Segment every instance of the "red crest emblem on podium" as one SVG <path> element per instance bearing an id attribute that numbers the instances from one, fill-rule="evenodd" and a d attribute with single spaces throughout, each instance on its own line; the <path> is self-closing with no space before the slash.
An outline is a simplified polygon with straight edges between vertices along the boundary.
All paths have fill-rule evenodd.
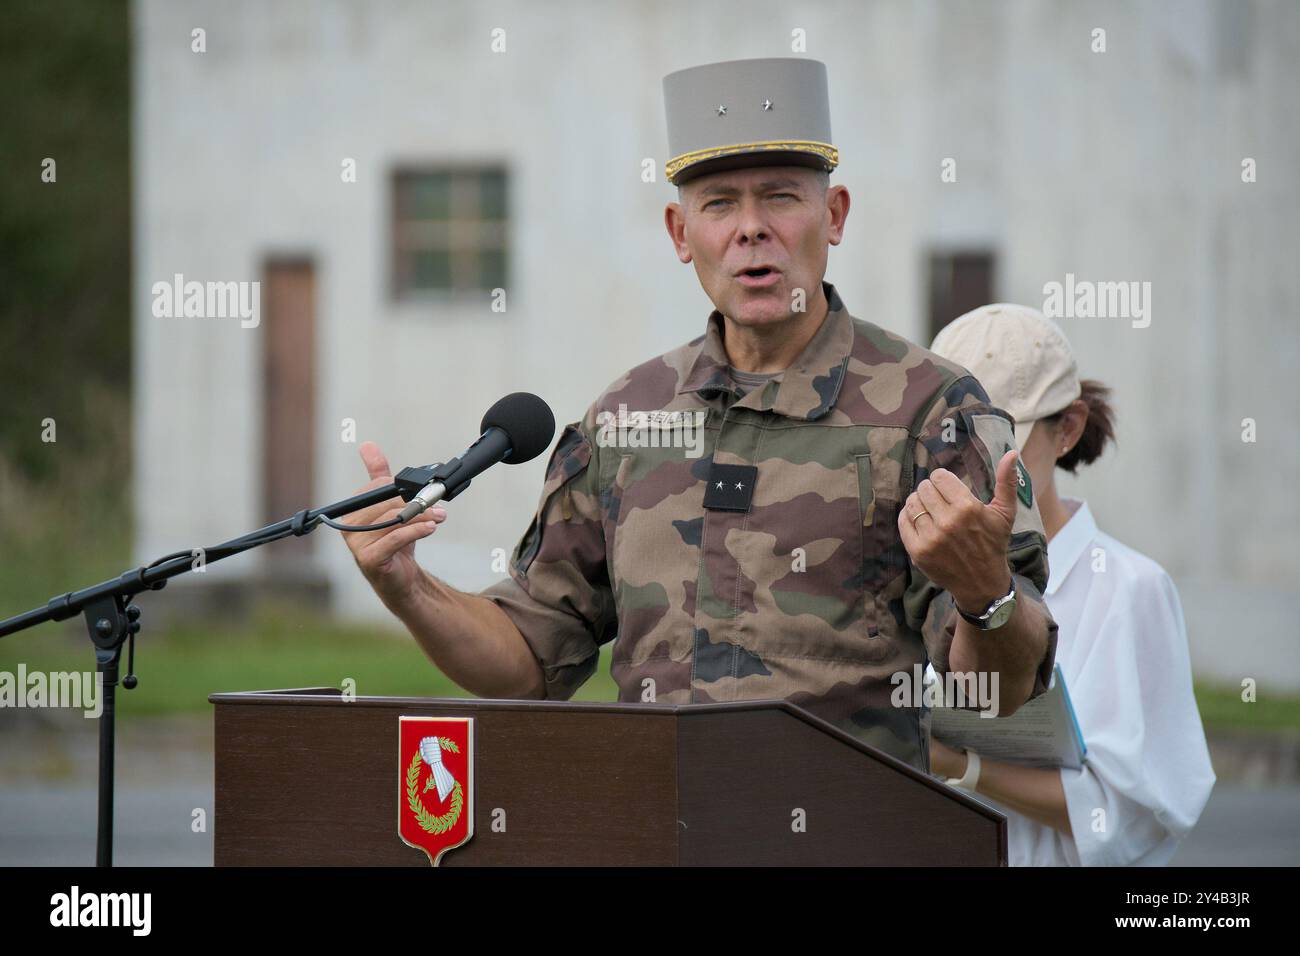
<path id="1" fill-rule="evenodd" d="M 432 866 L 437 866 L 443 853 L 467 842 L 473 836 L 473 718 L 453 718 L 401 716 L 399 720 L 399 790 L 398 815 L 399 835 L 405 844 L 425 851 Z"/>

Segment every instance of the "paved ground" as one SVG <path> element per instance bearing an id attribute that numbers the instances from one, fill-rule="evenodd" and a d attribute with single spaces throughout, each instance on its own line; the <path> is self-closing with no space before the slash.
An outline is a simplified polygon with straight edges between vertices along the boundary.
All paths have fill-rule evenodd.
<path id="1" fill-rule="evenodd" d="M 1300 866 L 1300 787 L 1273 789 L 1254 789 L 1232 784 L 1218 784 L 1197 825 L 1175 854 L 1172 865 L 1183 866 Z"/>
<path id="2" fill-rule="evenodd" d="M 0 865 L 92 865 L 95 859 L 96 731 L 92 721 L 76 722 L 44 715 L 17 718 L 10 710 L 0 726 Z M 210 718 L 187 720 L 123 722 L 120 727 L 116 827 L 116 862 L 120 865 L 210 865 L 212 861 L 212 829 L 193 831 L 194 810 L 202 809 L 212 821 L 212 751 Z M 1180 848 L 1173 862 L 1177 865 L 1300 865 L 1300 787 L 1262 788 L 1220 782 L 1197 827 Z"/>
<path id="3" fill-rule="evenodd" d="M 6 710 L 0 723 L 0 865 L 93 865 L 95 861 L 98 723 L 66 712 Z M 115 863 L 122 865 L 212 865 L 211 827 L 213 774 L 211 718 L 134 720 L 118 718 Z M 194 830 L 194 809 L 205 811 L 208 826 L 200 833 Z"/>
<path id="4" fill-rule="evenodd" d="M 28 784 L 5 788 L 0 795 L 0 865 L 94 865 L 96 841 L 96 792 L 94 787 Z M 189 823 L 193 807 L 211 807 L 211 786 L 180 785 L 148 788 L 120 787 L 117 794 L 114 849 L 116 866 L 209 866 L 212 862 L 212 833 L 192 833 Z"/>

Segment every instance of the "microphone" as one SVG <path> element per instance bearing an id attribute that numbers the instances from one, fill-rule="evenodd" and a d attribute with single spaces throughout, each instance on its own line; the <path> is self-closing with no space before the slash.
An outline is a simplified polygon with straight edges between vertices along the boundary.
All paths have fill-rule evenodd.
<path id="1" fill-rule="evenodd" d="M 397 519 L 404 524 L 438 501 L 451 500 L 468 486 L 472 478 L 498 462 L 517 464 L 532 460 L 549 446 L 555 431 L 554 415 L 544 400 L 530 393 L 516 392 L 503 397 L 491 406 L 482 418 L 479 438 L 459 457 L 423 468 L 404 468 L 395 479 L 401 493 L 409 502 Z"/>

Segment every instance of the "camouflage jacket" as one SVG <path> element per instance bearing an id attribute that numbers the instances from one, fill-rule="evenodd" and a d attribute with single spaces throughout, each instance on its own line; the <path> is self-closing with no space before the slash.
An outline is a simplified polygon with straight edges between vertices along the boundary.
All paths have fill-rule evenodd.
<path id="1" fill-rule="evenodd" d="M 613 640 L 612 669 L 622 700 L 676 703 L 784 698 L 917 768 L 928 768 L 926 708 L 893 705 L 891 675 L 906 673 L 911 681 L 928 660 L 944 675 L 957 620 L 954 602 L 912 566 L 896 527 L 902 502 L 932 468 L 944 467 L 956 474 L 985 502 L 992 499 L 995 463 L 1013 443 L 1011 417 L 990 405 L 983 388 L 965 369 L 874 325 L 851 317 L 831 284 L 823 284 L 831 311 L 798 360 L 772 381 L 737 398 L 715 310 L 704 336 L 628 371 L 605 391 L 580 421 L 565 427 L 550 460 L 538 511 L 511 558 L 510 577 L 482 592 L 510 615 L 542 665 L 548 698 L 567 699 L 594 672 L 600 645 Z M 1040 603 L 1047 578 L 1046 543 L 1032 494 L 1022 494 L 1008 554 L 1020 600 Z M 714 463 L 757 467 L 748 511 L 705 509 L 706 486 Z M 1033 694 L 1046 689 L 1054 659 L 1056 627 L 1053 622 Z"/>

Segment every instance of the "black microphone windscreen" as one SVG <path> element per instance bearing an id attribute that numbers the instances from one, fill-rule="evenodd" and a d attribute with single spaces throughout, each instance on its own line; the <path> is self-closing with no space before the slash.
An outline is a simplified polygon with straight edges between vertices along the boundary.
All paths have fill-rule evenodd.
<path id="1" fill-rule="evenodd" d="M 487 410 L 481 422 L 481 432 L 493 427 L 500 429 L 510 437 L 511 453 L 503 461 L 508 464 L 518 464 L 531 460 L 540 454 L 550 445 L 555 432 L 555 422 L 553 414 L 546 402 L 537 396 L 527 392 L 516 392 L 503 397 Z"/>

